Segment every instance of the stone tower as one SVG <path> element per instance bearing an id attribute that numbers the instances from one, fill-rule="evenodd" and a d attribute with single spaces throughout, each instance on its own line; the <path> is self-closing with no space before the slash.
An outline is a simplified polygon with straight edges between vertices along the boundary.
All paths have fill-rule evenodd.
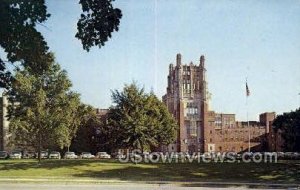
<path id="1" fill-rule="evenodd" d="M 207 124 L 208 103 L 207 100 L 207 91 L 205 75 L 206 70 L 205 67 L 205 59 L 203 55 L 200 58 L 200 62 L 195 64 L 191 62 L 188 64 L 182 64 L 181 54 L 177 54 L 176 59 L 176 67 L 172 64 L 169 65 L 169 70 L 167 92 L 163 97 L 163 101 L 167 106 L 169 110 L 177 120 L 180 127 L 177 134 L 177 141 L 165 148 L 165 151 L 190 152 L 204 152 L 204 129 Z"/>

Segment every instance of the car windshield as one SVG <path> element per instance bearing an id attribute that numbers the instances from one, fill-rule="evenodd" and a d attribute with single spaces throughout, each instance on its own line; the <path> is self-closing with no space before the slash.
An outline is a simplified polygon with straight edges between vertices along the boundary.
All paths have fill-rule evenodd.
<path id="1" fill-rule="evenodd" d="M 85 155 L 91 155 L 91 153 L 85 152 L 81 154 Z"/>
<path id="2" fill-rule="evenodd" d="M 72 152 L 66 152 L 66 155 L 74 155 L 76 153 Z"/>
<path id="3" fill-rule="evenodd" d="M 21 154 L 21 152 L 19 151 L 13 151 L 12 154 Z"/>
<path id="4" fill-rule="evenodd" d="M 59 152 L 51 152 L 51 154 L 59 154 Z"/>

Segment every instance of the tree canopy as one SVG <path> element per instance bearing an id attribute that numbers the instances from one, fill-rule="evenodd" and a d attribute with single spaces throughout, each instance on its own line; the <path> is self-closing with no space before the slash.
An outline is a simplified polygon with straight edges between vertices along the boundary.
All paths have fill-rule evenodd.
<path id="1" fill-rule="evenodd" d="M 122 15 L 121 10 L 117 8 L 113 8 L 112 3 L 113 0 L 80 0 L 80 5 L 81 3 L 83 13 L 81 15 L 78 21 L 77 26 L 78 31 L 75 36 L 80 39 L 85 50 L 89 51 L 92 46 L 98 46 L 100 49 L 111 36 L 112 32 L 119 30 L 119 26 Z"/>
<path id="2" fill-rule="evenodd" d="M 49 49 L 45 40 L 41 33 L 36 30 L 36 24 L 45 22 L 50 15 L 47 12 L 47 8 L 43 0 L 39 1 L 30 0 L 26 1 L 18 0 L 5 0 L 0 2 L 0 45 L 3 49 L 6 54 L 6 60 L 0 57 L 0 83 L 1 87 L 7 87 L 11 79 L 11 72 L 7 68 L 7 64 L 12 64 L 16 62 L 29 66 L 38 66 L 37 70 L 41 69 L 43 61 L 41 61 L 41 58 L 44 58 L 47 53 Z"/>
<path id="3" fill-rule="evenodd" d="M 85 117 L 82 121 L 80 126 L 77 131 L 75 136 L 72 140 L 71 144 L 70 149 L 75 152 L 90 152 L 94 153 L 94 154 L 100 150 L 104 150 L 99 148 L 97 145 L 97 141 L 96 137 L 97 135 L 96 131 L 100 124 L 99 118 L 97 116 L 94 109 L 88 109 L 89 113 L 85 115 L 89 117 Z"/>
<path id="4" fill-rule="evenodd" d="M 82 105 L 78 94 L 70 90 L 71 83 L 67 76 L 66 72 L 60 68 L 58 64 L 54 62 L 54 56 L 52 55 L 52 60 L 46 64 L 49 65 L 49 69 L 44 71 L 42 74 L 31 73 L 30 69 L 25 68 L 16 72 L 15 77 L 15 81 L 7 94 L 11 104 L 9 108 L 10 128 L 14 135 L 14 141 L 16 144 L 29 145 L 40 151 L 43 148 L 52 148 L 57 147 L 61 148 L 70 146 L 72 140 L 76 133 L 79 126 L 84 122 L 91 112 L 89 107 Z"/>
<path id="5" fill-rule="evenodd" d="M 273 127 L 274 126 L 276 131 L 281 130 L 281 134 L 284 140 L 284 144 L 283 147 L 285 151 L 292 151 L 299 152 L 300 150 L 300 108 L 295 111 L 292 111 L 288 113 L 285 113 L 281 115 L 277 116 L 273 123 Z"/>
<path id="6" fill-rule="evenodd" d="M 160 101 L 159 101 L 155 95 L 151 93 L 149 94 L 145 93 L 143 88 L 140 89 L 135 83 L 125 86 L 122 92 L 116 90 L 112 92 L 112 99 L 114 104 L 109 111 L 108 123 L 104 131 L 108 131 L 107 134 L 111 136 L 111 144 L 117 148 L 138 148 L 143 151 L 152 147 L 157 147 L 160 145 L 166 145 L 174 141 L 176 137 L 177 123 L 168 111 L 165 105 Z"/>
<path id="7" fill-rule="evenodd" d="M 40 73 L 48 69 L 47 59 L 51 59 L 51 57 L 47 43 L 43 36 L 36 28 L 37 25 L 43 25 L 50 16 L 47 10 L 47 6 L 44 0 L 2 0 L 0 3 L 0 46 L 4 51 L 6 55 L 6 59 L 0 56 L 0 87 L 5 88 L 9 88 L 13 79 L 11 72 L 8 68 L 8 65 L 12 65 L 16 66 L 17 62 L 36 73 Z M 81 41 L 83 47 L 87 52 L 93 46 L 102 47 L 109 38 L 111 38 L 112 32 L 118 31 L 122 14 L 120 9 L 113 8 L 112 3 L 113 0 L 80 0 L 79 2 L 82 6 L 82 13 L 78 22 L 77 27 L 78 31 L 75 36 Z"/>

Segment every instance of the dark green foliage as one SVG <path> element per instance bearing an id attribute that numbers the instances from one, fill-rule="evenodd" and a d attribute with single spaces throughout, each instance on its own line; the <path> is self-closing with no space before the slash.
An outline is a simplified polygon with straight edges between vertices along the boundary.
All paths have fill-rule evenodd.
<path id="1" fill-rule="evenodd" d="M 160 101 L 157 98 L 154 94 L 145 94 L 143 89 L 139 89 L 135 84 L 125 86 L 122 92 L 117 91 L 117 90 L 112 93 L 112 98 L 115 105 L 111 108 L 108 116 L 109 120 L 108 124 L 104 128 L 104 133 L 110 136 L 110 144 L 116 148 L 138 148 L 144 150 L 148 150 L 152 147 L 157 147 L 162 144 L 166 145 L 174 141 L 176 136 L 176 132 L 177 126 L 176 122 L 168 111 L 164 104 Z"/>
<path id="2" fill-rule="evenodd" d="M 79 94 L 75 93 L 70 90 L 72 84 L 69 80 L 65 71 L 60 69 L 60 66 L 54 62 L 54 58 L 53 54 L 49 62 L 45 63 L 50 67 L 41 74 L 31 73 L 30 69 L 25 68 L 16 72 L 15 77 L 15 81 L 8 92 L 9 101 L 12 103 L 9 107 L 10 129 L 14 136 L 13 142 L 19 146 L 30 146 L 34 148 L 39 152 L 39 150 L 44 149 L 60 148 L 69 147 L 79 127 L 92 117 L 94 111 L 91 107 L 81 104 L 80 101 Z"/>
<path id="3" fill-rule="evenodd" d="M 79 114 L 84 116 L 86 117 L 78 117 L 82 119 L 81 120 L 80 126 L 76 132 L 75 136 L 72 140 L 70 148 L 70 150 L 75 152 L 78 153 L 87 152 L 91 152 L 94 154 L 98 151 L 97 147 L 96 138 L 96 131 L 98 126 L 99 128 L 100 123 L 99 119 L 98 119 L 94 109 L 91 107 L 86 107 L 85 112 L 86 113 Z"/>
<path id="4" fill-rule="evenodd" d="M 13 79 L 12 75 L 10 71 L 6 69 L 5 64 L 5 63 L 0 57 L 0 88 L 9 88 L 11 85 L 11 81 L 12 83 Z"/>
<path id="5" fill-rule="evenodd" d="M 50 67 L 47 63 L 51 62 L 52 57 L 47 43 L 41 33 L 36 28 L 37 23 L 41 25 L 51 16 L 47 11 L 47 7 L 44 0 L 0 0 L 0 46 L 4 51 L 6 55 L 5 59 L 0 57 L 0 87 L 8 89 L 11 85 L 13 78 L 8 65 L 21 66 L 26 67 L 30 72 L 40 75 Z M 102 47 L 106 41 L 110 38 L 113 31 L 118 31 L 118 28 L 122 14 L 121 15 L 121 10 L 112 8 L 112 0 L 81 0 L 80 2 L 83 11 L 78 22 L 78 30 L 76 37 L 81 40 L 84 49 L 88 51 L 93 46 L 97 46 Z"/>
<path id="6" fill-rule="evenodd" d="M 112 3 L 113 0 L 80 0 L 80 5 L 81 3 L 83 13 L 82 13 L 78 22 L 77 27 L 78 31 L 75 36 L 80 39 L 85 50 L 89 51 L 92 46 L 99 46 L 100 49 L 104 44 L 111 36 L 112 32 L 119 30 L 119 26 L 122 15 L 121 10 L 117 8 L 113 8 Z"/>
<path id="7" fill-rule="evenodd" d="M 281 133 L 284 140 L 284 147 L 283 147 L 285 151 L 291 151 L 300 152 L 300 109 L 295 110 L 297 111 L 288 112 L 290 113 L 285 113 L 282 115 L 277 116 L 273 123 L 273 127 L 274 126 L 276 131 L 281 130 L 282 133 Z"/>
<path id="8" fill-rule="evenodd" d="M 50 16 L 47 12 L 44 0 L 37 1 L 35 0 L 2 0 L 0 3 L 0 45 L 4 50 L 7 55 L 7 60 L 0 59 L 0 83 L 1 87 L 9 87 L 12 78 L 10 72 L 6 70 L 6 65 L 7 63 L 11 64 L 16 62 L 20 62 L 32 68 L 37 72 L 44 68 L 41 59 L 44 58 L 48 51 L 48 47 L 41 33 L 36 30 L 36 24 L 44 22 Z"/>

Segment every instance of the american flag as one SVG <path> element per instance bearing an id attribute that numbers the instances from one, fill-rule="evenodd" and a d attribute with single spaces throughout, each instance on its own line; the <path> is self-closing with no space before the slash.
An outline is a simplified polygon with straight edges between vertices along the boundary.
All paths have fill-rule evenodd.
<path id="1" fill-rule="evenodd" d="M 248 87 L 247 80 L 246 82 L 246 96 L 250 96 L 250 91 Z"/>

